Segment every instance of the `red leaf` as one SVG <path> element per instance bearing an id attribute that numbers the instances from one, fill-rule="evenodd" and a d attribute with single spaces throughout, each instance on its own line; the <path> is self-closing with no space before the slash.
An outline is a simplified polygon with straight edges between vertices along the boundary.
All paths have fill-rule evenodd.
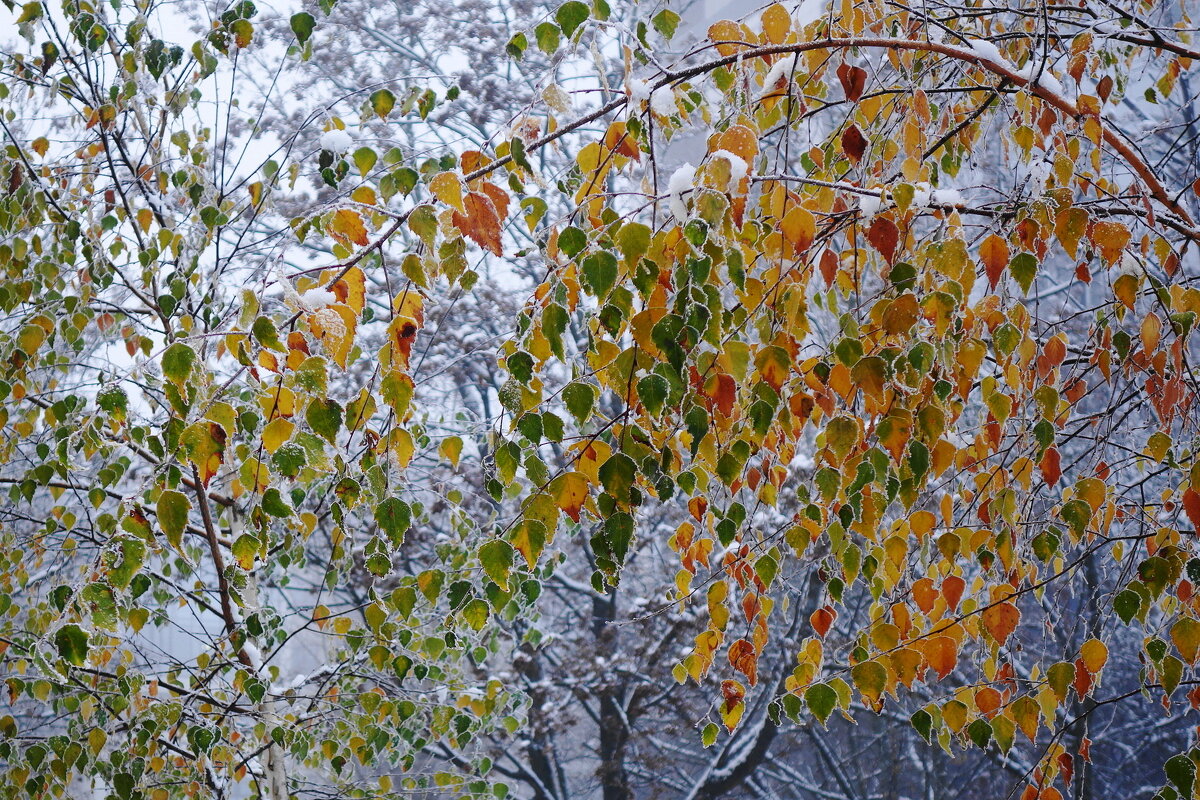
<path id="1" fill-rule="evenodd" d="M 1062 473 L 1060 452 L 1054 447 L 1049 447 L 1045 452 L 1039 465 L 1046 485 L 1050 487 L 1054 486 L 1060 480 Z"/>
<path id="2" fill-rule="evenodd" d="M 899 229 L 892 220 L 884 216 L 877 216 L 872 222 L 867 232 L 867 239 L 875 249 L 881 253 L 889 264 L 894 262 L 895 255 L 900 233 Z"/>

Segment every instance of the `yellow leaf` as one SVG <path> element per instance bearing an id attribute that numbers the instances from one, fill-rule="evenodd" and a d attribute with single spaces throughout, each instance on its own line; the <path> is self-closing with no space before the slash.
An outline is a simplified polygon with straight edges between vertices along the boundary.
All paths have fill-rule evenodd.
<path id="1" fill-rule="evenodd" d="M 1139 286 L 1139 282 L 1136 276 L 1128 274 L 1122 274 L 1114 281 L 1113 286 L 1114 296 L 1128 308 L 1132 310 L 1134 307 Z"/>
<path id="2" fill-rule="evenodd" d="M 414 453 L 414 443 L 411 435 L 406 429 L 396 428 L 389 435 L 381 439 L 376 446 L 376 452 L 380 454 L 387 453 L 394 458 L 398 467 L 402 469 L 406 468 L 411 461 Z"/>
<path id="3" fill-rule="evenodd" d="M 315 336 L 320 340 L 335 362 L 344 369 L 353 345 L 357 323 L 357 317 L 349 307 L 339 302 L 311 313 L 306 316 L 310 328 Z"/>
<path id="4" fill-rule="evenodd" d="M 587 476 L 580 472 L 571 472 L 560 475 L 550 483 L 550 493 L 559 509 L 566 513 L 575 522 L 579 522 L 581 508 L 588 495 L 589 480 Z"/>
<path id="5" fill-rule="evenodd" d="M 444 172 L 434 176 L 429 185 L 431 193 L 440 201 L 452 207 L 460 212 L 465 212 L 463 197 L 463 186 L 460 178 L 455 172 Z"/>
<path id="6" fill-rule="evenodd" d="M 361 315 L 365 304 L 365 275 L 361 268 L 355 266 L 348 269 L 330 288 L 339 302 L 344 303 L 357 315 Z M 328 285 L 338 274 L 339 270 L 326 270 L 321 273 L 320 285 Z"/>
<path id="7" fill-rule="evenodd" d="M 262 434 L 263 445 L 267 452 L 272 454 L 290 439 L 295 427 L 294 423 L 284 417 L 278 417 L 267 424 L 264 428 Z"/>
<path id="8" fill-rule="evenodd" d="M 763 34 L 770 44 L 783 44 L 791 27 L 791 17 L 783 5 L 776 3 L 766 9 L 762 15 L 762 24 Z"/>
<path id="9" fill-rule="evenodd" d="M 453 467 L 457 468 L 463 447 L 463 442 L 460 436 L 451 436 L 443 440 L 439 447 L 439 452 L 443 458 L 450 462 Z"/>
<path id="10" fill-rule="evenodd" d="M 1171 638 L 1183 659 L 1194 666 L 1200 653 L 1200 623 L 1193 619 L 1184 617 L 1178 620 L 1171 628 Z"/>
<path id="11" fill-rule="evenodd" d="M 791 245 L 792 255 L 798 255 L 809 248 L 814 238 L 816 229 L 816 219 L 807 209 L 796 205 L 786 213 L 781 223 L 781 229 L 784 240 Z"/>
<path id="12" fill-rule="evenodd" d="M 330 234 L 336 239 L 343 242 L 351 242 L 360 246 L 368 245 L 369 239 L 362 218 L 356 211 L 349 209 L 338 209 L 332 216 L 329 227 Z"/>
<path id="13" fill-rule="evenodd" d="M 1084 643 L 1081 649 L 1080 656 L 1085 666 L 1091 673 L 1096 674 L 1102 670 L 1107 660 L 1108 654 L 1108 650 L 1105 644 L 1098 639 L 1093 638 Z"/>

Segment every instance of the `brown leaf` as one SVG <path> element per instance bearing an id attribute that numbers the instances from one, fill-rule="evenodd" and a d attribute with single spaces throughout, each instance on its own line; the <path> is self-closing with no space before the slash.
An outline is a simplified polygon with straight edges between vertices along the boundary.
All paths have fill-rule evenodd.
<path id="1" fill-rule="evenodd" d="M 861 159 L 866 149 L 867 142 L 862 133 L 856 125 L 852 125 L 842 134 L 841 141 L 843 151 L 851 160 L 857 164 Z"/>
<path id="2" fill-rule="evenodd" d="M 867 77 L 866 71 L 859 67 L 843 63 L 837 69 L 837 75 L 847 99 L 852 102 L 857 102 L 863 94 Z"/>

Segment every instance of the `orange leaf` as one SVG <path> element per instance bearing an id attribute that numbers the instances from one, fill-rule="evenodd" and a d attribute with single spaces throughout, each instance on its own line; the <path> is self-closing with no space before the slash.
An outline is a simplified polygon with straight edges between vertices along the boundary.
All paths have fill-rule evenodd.
<path id="1" fill-rule="evenodd" d="M 1121 223 L 1107 221 L 1103 222 L 1096 222 L 1089 233 L 1089 237 L 1099 250 L 1105 261 L 1110 265 L 1114 264 L 1121 256 L 1124 249 L 1130 242 L 1131 234 L 1128 228 Z"/>
<path id="2" fill-rule="evenodd" d="M 918 607 L 924 614 L 928 614 L 932 609 L 938 596 L 938 591 L 933 587 L 933 582 L 929 577 L 924 577 L 914 582 L 912 589 L 912 595 Z"/>
<path id="3" fill-rule="evenodd" d="M 757 684 L 757 665 L 758 655 L 752 643 L 745 639 L 739 639 L 730 646 L 728 657 L 729 661 L 733 668 L 745 675 L 752 687 Z"/>
<path id="4" fill-rule="evenodd" d="M 837 612 L 831 607 L 826 605 L 813 612 L 810 616 L 810 623 L 818 635 L 823 638 L 827 634 L 831 627 L 837 616 Z"/>
<path id="5" fill-rule="evenodd" d="M 1189 488 L 1184 493 L 1182 499 L 1183 508 L 1194 529 L 1200 532 L 1200 494 L 1193 489 Z"/>
<path id="6" fill-rule="evenodd" d="M 364 246 L 370 242 L 361 217 L 356 211 L 349 209 L 338 209 L 334 214 L 330 223 L 330 233 L 335 239 L 352 242 L 357 245 Z"/>
<path id="7" fill-rule="evenodd" d="M 1003 644 L 1016 629 L 1020 619 L 1020 612 L 1012 603 L 1002 602 L 991 606 L 983 611 L 982 620 L 985 628 L 999 644 Z"/>
<path id="8" fill-rule="evenodd" d="M 963 578 L 951 575 L 944 579 L 941 587 L 943 596 L 946 598 L 949 608 L 952 610 L 956 609 L 962 596 L 965 586 L 965 582 Z"/>
<path id="9" fill-rule="evenodd" d="M 822 253 L 819 264 L 820 271 L 828 286 L 831 286 L 836 276 L 838 265 L 838 259 L 831 249 L 826 248 Z"/>
<path id="10" fill-rule="evenodd" d="M 482 247 L 498 256 L 502 254 L 500 235 L 500 222 L 495 206 L 487 195 L 477 192 L 469 192 L 464 201 L 465 213 L 454 212 L 453 219 L 455 225 L 465 234 Z"/>
<path id="11" fill-rule="evenodd" d="M 943 679 L 951 673 L 957 664 L 957 645 L 953 638 L 946 636 L 937 636 L 924 642 L 921 647 L 931 668 L 938 674 L 939 679 Z"/>
<path id="12" fill-rule="evenodd" d="M 1009 260 L 1009 251 L 1008 246 L 1004 239 L 997 235 L 993 234 L 986 239 L 980 246 L 979 255 L 984 264 L 986 273 L 991 287 L 995 288 L 1004 269 L 1007 265 Z"/>
<path id="13" fill-rule="evenodd" d="M 781 230 L 783 237 L 791 246 L 793 255 L 798 255 L 809 248 L 814 238 L 816 227 L 816 221 L 811 212 L 799 206 L 795 206 L 785 214 L 781 223 Z"/>

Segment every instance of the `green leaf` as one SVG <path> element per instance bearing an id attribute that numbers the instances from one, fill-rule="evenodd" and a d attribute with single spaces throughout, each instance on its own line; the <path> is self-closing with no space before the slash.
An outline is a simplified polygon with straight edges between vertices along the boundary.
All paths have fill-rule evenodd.
<path id="1" fill-rule="evenodd" d="M 619 452 L 611 455 L 599 469 L 598 475 L 605 490 L 620 502 L 628 502 L 636 473 L 636 466 L 634 462 L 628 455 Z"/>
<path id="2" fill-rule="evenodd" d="M 56 632 L 55 641 L 59 655 L 73 665 L 81 668 L 86 662 L 89 650 L 88 640 L 89 636 L 87 631 L 72 623 L 63 626 Z"/>
<path id="3" fill-rule="evenodd" d="M 638 223 L 625 223 L 616 234 L 616 243 L 628 265 L 633 265 L 648 251 L 651 239 L 651 231 L 648 226 Z"/>
<path id="4" fill-rule="evenodd" d="M 259 552 L 261 543 L 257 537 L 248 533 L 240 535 L 232 544 L 231 552 L 241 568 L 248 571 L 253 568 L 255 559 Z"/>
<path id="5" fill-rule="evenodd" d="M 618 274 L 618 265 L 616 257 L 607 251 L 602 251 L 587 256 L 580 264 L 581 275 L 584 285 L 599 299 L 604 299 L 615 284 Z"/>
<path id="6" fill-rule="evenodd" d="M 1196 776 L 1196 764 L 1187 756 L 1180 754 L 1172 757 L 1165 762 L 1164 769 L 1167 778 L 1179 791 L 1181 797 L 1192 797 L 1192 789 Z"/>
<path id="7" fill-rule="evenodd" d="M 590 10 L 587 5 L 577 0 L 571 0 L 558 8 L 555 17 L 565 36 L 570 38 L 590 15 Z"/>
<path id="8" fill-rule="evenodd" d="M 196 361 L 196 353 L 191 347 L 183 343 L 177 342 L 168 347 L 164 352 L 161 358 L 161 365 L 164 376 L 169 380 L 181 387 L 188 378 Z"/>
<path id="9" fill-rule="evenodd" d="M 306 411 L 306 420 L 313 432 L 321 436 L 330 442 L 335 443 L 337 434 L 341 427 L 343 418 L 343 411 L 341 406 L 337 401 L 330 399 L 314 398 L 309 404 Z"/>
<path id="10" fill-rule="evenodd" d="M 597 392 L 595 387 L 590 384 L 576 382 L 568 385 L 563 392 L 563 399 L 569 412 L 581 423 L 585 422 L 591 414 L 596 398 Z"/>
<path id="11" fill-rule="evenodd" d="M 558 246 L 561 251 L 569 257 L 573 258 L 579 254 L 587 245 L 587 236 L 581 229 L 571 226 L 563 230 L 560 234 L 558 240 Z"/>
<path id="12" fill-rule="evenodd" d="M 914 728 L 928 744 L 932 744 L 932 730 L 933 718 L 926 710 L 919 710 L 911 716 L 910 721 Z"/>
<path id="13" fill-rule="evenodd" d="M 374 149 L 364 146 L 356 149 L 352 155 L 352 158 L 361 176 L 365 177 L 372 167 L 376 164 L 378 157 Z"/>
<path id="14" fill-rule="evenodd" d="M 824 725 L 836 706 L 838 701 L 837 693 L 832 687 L 823 683 L 811 685 L 805 692 L 804 699 L 810 710 L 819 721 Z"/>
<path id="15" fill-rule="evenodd" d="M 674 35 L 680 21 L 679 15 L 669 9 L 665 9 L 652 18 L 652 23 L 655 29 L 666 39 L 671 39 Z"/>
<path id="16" fill-rule="evenodd" d="M 377 506 L 374 513 L 375 519 L 381 529 L 388 537 L 395 547 L 399 547 L 403 540 L 404 535 L 411 525 L 411 509 L 408 504 L 398 498 L 389 497 Z"/>
<path id="17" fill-rule="evenodd" d="M 640 379 L 637 384 L 637 390 L 638 396 L 643 405 L 652 416 L 658 416 L 664 407 L 670 388 L 668 381 L 659 374 L 651 374 Z"/>
<path id="18" fill-rule="evenodd" d="M 1028 292 L 1037 274 L 1038 264 L 1036 257 L 1029 253 L 1021 252 L 1012 258 L 1009 265 L 1009 270 L 1024 292 Z"/>
<path id="19" fill-rule="evenodd" d="M 491 579 L 505 591 L 509 590 L 509 576 L 513 566 L 515 551 L 509 543 L 503 540 L 493 540 L 483 545 L 479 550 L 479 558 L 484 571 Z"/>
<path id="20" fill-rule="evenodd" d="M 519 32 L 510 39 L 506 46 L 506 51 L 513 59 L 521 59 L 528 46 L 528 40 L 526 36 L 523 32 Z"/>
<path id="21" fill-rule="evenodd" d="M 1126 589 L 1117 594 L 1113 602 L 1114 609 L 1124 624 L 1128 624 L 1139 612 L 1141 605 L 1141 598 L 1136 592 Z"/>
<path id="22" fill-rule="evenodd" d="M 558 26 L 550 22 L 543 22 L 536 27 L 534 31 L 536 41 L 539 49 L 548 54 L 553 54 L 559 48 L 561 30 Z"/>
<path id="23" fill-rule="evenodd" d="M 393 93 L 386 89 L 380 89 L 370 94 L 369 101 L 373 111 L 379 118 L 386 118 L 391 112 L 395 106 L 395 97 Z"/>
<path id="24" fill-rule="evenodd" d="M 293 15 L 290 19 L 290 26 L 299 43 L 303 45 L 310 39 L 315 27 L 315 20 L 313 16 L 306 12 L 301 12 Z"/>

